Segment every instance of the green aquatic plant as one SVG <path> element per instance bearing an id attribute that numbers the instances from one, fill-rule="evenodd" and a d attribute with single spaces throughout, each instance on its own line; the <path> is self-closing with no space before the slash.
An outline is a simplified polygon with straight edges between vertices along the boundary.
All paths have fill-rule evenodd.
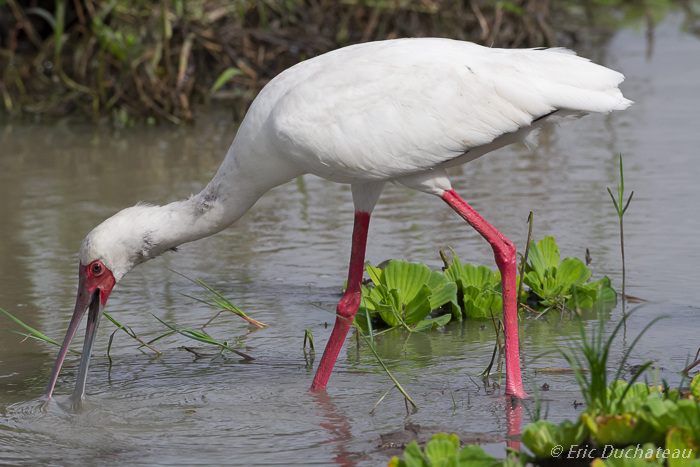
<path id="1" fill-rule="evenodd" d="M 457 301 L 457 285 L 440 272 L 430 270 L 424 263 L 412 263 L 391 259 L 384 270 L 368 265 L 366 269 L 373 284 L 372 287 L 362 287 L 363 304 L 370 316 L 375 313 L 388 325 L 392 327 L 401 326 L 410 331 L 426 330 L 446 324 L 450 321 L 450 314 L 428 320 L 424 320 L 432 311 L 449 303 L 458 310 L 456 315 L 460 316 Z"/>
<path id="2" fill-rule="evenodd" d="M 58 347 L 61 345 L 56 341 L 48 337 L 39 331 L 27 325 L 13 315 L 1 308 L 0 310 L 18 324 L 28 331 L 27 333 L 11 330 L 3 329 L 3 331 L 9 332 L 21 335 L 25 337 L 34 339 L 49 343 Z M 137 341 L 141 344 L 140 347 L 146 346 L 155 352 L 160 355 L 162 353 L 150 345 L 153 341 L 147 343 L 140 339 L 129 326 L 125 326 L 120 323 L 109 314 L 103 311 L 104 316 L 116 326 L 117 328 L 110 336 L 107 352 L 108 357 L 111 363 L 110 351 L 114 336 L 117 331 L 122 330 L 133 339 Z M 77 354 L 81 354 L 81 352 L 68 348 L 69 351 Z"/>
<path id="3" fill-rule="evenodd" d="M 468 263 L 463 265 L 458 257 L 454 255 L 451 265 L 445 270 L 445 274 L 449 280 L 454 282 L 458 285 L 460 297 L 464 306 L 463 311 L 464 316 L 470 318 L 487 319 L 491 317 L 491 312 L 497 314 L 501 312 L 503 307 L 501 288 L 501 281 L 500 272 L 492 270 L 485 266 L 478 266 Z"/>
<path id="4" fill-rule="evenodd" d="M 373 331 L 371 325 L 371 321 L 368 321 L 369 327 L 369 333 L 365 334 L 359 325 L 355 325 L 355 327 L 367 344 L 375 358 L 384 371 L 394 384 L 379 400 L 374 406 L 371 412 L 372 414 L 378 405 L 394 387 L 403 395 L 406 402 L 407 410 L 409 402 L 416 411 L 418 407 L 399 382 L 390 371 L 377 352 L 374 342 Z"/>
<path id="5" fill-rule="evenodd" d="M 240 317 L 261 329 L 268 327 L 270 326 L 250 317 L 220 293 L 204 282 L 197 278 L 192 279 L 182 274 L 172 271 L 204 289 L 199 293 L 206 299 L 202 299 L 185 294 L 180 294 L 186 297 L 190 298 L 220 311 L 203 326 L 207 325 L 223 312 L 229 312 Z"/>
<path id="6" fill-rule="evenodd" d="M 526 426 L 522 433 L 522 441 L 538 459 L 544 459 L 552 457 L 552 453 L 555 448 L 559 447 L 563 448 L 563 452 L 567 452 L 571 447 L 581 445 L 589 435 L 589 431 L 585 423 L 580 421 L 575 424 L 567 420 L 558 425 L 546 420 L 540 420 Z"/>
<path id="7" fill-rule="evenodd" d="M 566 421 L 558 425 L 545 421 L 530 424 L 523 430 L 522 441 L 535 455 L 539 462 L 547 463 L 558 459 L 565 461 L 561 454 L 584 448 L 606 458 L 590 464 L 598 467 L 636 464 L 619 463 L 627 450 L 643 447 L 645 453 L 650 449 L 656 453 L 650 458 L 668 459 L 668 465 L 700 466 L 700 402 L 693 397 L 682 400 L 679 390 L 650 386 L 640 382 L 632 384 L 616 379 L 607 389 L 611 398 L 617 400 L 619 409 L 615 414 L 596 414 L 589 411 L 583 412 L 576 423 Z M 700 384 L 700 376 L 696 376 L 692 384 Z"/>
<path id="8" fill-rule="evenodd" d="M 2 312 L 18 324 L 28 331 L 28 333 L 5 329 L 3 331 L 9 332 L 21 335 L 25 337 L 25 339 L 30 338 L 46 342 L 60 347 L 60 344 L 54 340 L 48 337 L 39 331 L 27 325 L 17 318 L 8 312 L 1 308 L 0 307 L 0 311 Z M 70 350 L 73 352 L 80 353 L 80 352 Z"/>
<path id="9" fill-rule="evenodd" d="M 156 339 L 150 342 L 145 342 L 139 338 L 130 326 L 124 326 L 109 314 L 103 312 L 103 315 L 117 327 L 111 334 L 108 342 L 107 353 L 108 360 L 112 363 L 112 359 L 110 353 L 114 338 L 115 335 L 120 329 L 130 337 L 140 343 L 139 349 L 144 346 L 148 348 L 159 355 L 159 356 L 163 354 L 161 352 L 151 345 Z M 173 333 L 168 333 L 169 335 Z"/>
<path id="10" fill-rule="evenodd" d="M 226 342 L 221 342 L 214 339 L 206 333 L 202 331 L 197 331 L 175 324 L 171 324 L 167 323 L 155 315 L 151 315 L 172 331 L 183 336 L 197 341 L 203 343 L 220 347 L 221 349 L 230 351 L 242 357 L 246 360 L 254 360 L 254 358 L 232 347 Z"/>
<path id="11" fill-rule="evenodd" d="M 315 352 L 315 348 L 314 339 L 312 333 L 310 329 L 305 329 L 304 332 L 305 333 L 303 343 L 303 349 L 306 349 L 307 342 L 308 340 L 309 346 L 311 351 Z"/>
<path id="12" fill-rule="evenodd" d="M 625 392 L 619 395 L 610 392 L 607 383 L 608 363 L 613 342 L 622 327 L 634 312 L 624 315 L 606 340 L 602 339 L 605 333 L 605 322 L 603 314 L 603 305 L 602 292 L 598 301 L 598 326 L 588 333 L 581 318 L 577 316 L 580 340 L 570 341 L 570 349 L 559 349 L 561 354 L 571 366 L 590 414 L 594 416 L 612 414 L 616 414 L 619 407 L 619 401 L 625 397 Z M 627 349 L 619 363 L 615 376 L 612 380 L 619 380 L 624 371 L 627 360 L 637 344 L 651 326 L 666 316 L 659 316 L 647 324 Z M 635 373 L 631 379 L 630 383 L 636 381 L 653 362 L 645 362 Z"/>
<path id="13" fill-rule="evenodd" d="M 219 313 L 202 326 L 201 331 L 192 330 L 177 324 L 168 324 L 153 314 L 156 319 L 169 328 L 169 331 L 154 338 L 147 342 L 141 339 L 130 326 L 122 324 L 110 314 L 105 312 L 103 314 L 116 328 L 109 338 L 107 349 L 107 357 L 112 363 L 111 350 L 115 335 L 120 330 L 139 343 L 138 349 L 145 347 L 162 356 L 162 351 L 157 350 L 152 344 L 157 341 L 177 333 L 185 337 L 207 344 L 218 346 L 222 352 L 226 350 L 237 354 L 247 360 L 253 360 L 253 358 L 234 348 L 226 342 L 221 342 L 214 339 L 205 332 L 204 328 L 223 312 L 227 311 L 239 316 L 263 330 L 267 325 L 251 318 L 244 313 L 229 300 L 220 293 L 199 279 L 194 280 L 186 278 L 204 289 L 202 294 L 206 300 L 201 299 L 187 295 L 182 295 L 218 309 Z M 40 340 L 60 347 L 59 343 L 32 327 L 27 325 L 0 307 L 0 311 L 24 328 L 28 332 L 23 332 L 11 330 L 5 330 L 25 337 Z M 306 335 L 309 339 L 312 350 L 314 349 L 313 339 L 308 329 Z M 70 349 L 69 351 L 80 354 L 80 352 Z"/>
<path id="14" fill-rule="evenodd" d="M 507 458 L 499 461 L 494 457 L 485 453 L 482 447 L 477 445 L 468 445 L 461 448 L 459 438 L 456 434 L 440 433 L 433 435 L 422 451 L 416 441 L 411 441 L 406 447 L 403 454 L 404 460 L 394 456 L 388 463 L 388 467 L 490 467 L 525 466 L 529 459 L 526 454 L 517 452 L 510 452 Z"/>
<path id="15" fill-rule="evenodd" d="M 379 318 L 390 327 L 401 327 L 410 331 L 427 330 L 447 324 L 450 320 L 475 319 L 490 319 L 492 314 L 500 314 L 503 308 L 500 273 L 487 267 L 463 263 L 455 253 L 451 262 L 441 248 L 441 256 L 445 265 L 444 271 L 433 271 L 425 264 L 394 260 L 389 261 L 384 270 L 367 264 L 366 269 L 371 283 L 362 287 L 363 306 L 367 312 L 358 314 L 357 320 L 366 332 L 366 319 Z M 548 236 L 538 242 L 531 241 L 521 265 L 524 278 L 523 282 L 530 287 L 538 306 L 545 307 L 558 306 L 564 309 L 591 308 L 601 297 L 604 303 L 614 302 L 617 295 L 607 275 L 593 282 L 588 282 L 592 273 L 579 258 L 566 258 L 560 260 L 559 248 L 552 237 Z M 532 294 L 522 289 L 519 293 L 519 302 L 524 302 Z M 424 319 L 437 310 L 441 316 Z M 516 282 L 520 282 L 520 276 L 516 276 Z"/>
<path id="16" fill-rule="evenodd" d="M 620 182 L 617 188 L 617 200 L 615 197 L 609 187 L 607 190 L 612 200 L 619 219 L 620 240 L 622 263 L 622 291 L 623 303 L 625 299 L 625 280 L 626 276 L 625 261 L 624 238 L 623 217 L 631 202 L 634 192 L 633 190 L 623 208 L 624 196 L 624 176 L 622 158 L 620 153 L 619 160 L 619 170 Z"/>
<path id="17" fill-rule="evenodd" d="M 647 443 L 662 450 L 675 450 L 682 446 L 688 449 L 693 459 L 699 456 L 697 448 L 700 444 L 700 399 L 695 397 L 695 392 L 700 393 L 700 376 L 696 376 L 690 386 L 690 398 L 683 399 L 679 390 L 669 388 L 665 381 L 661 387 L 656 382 L 652 385 L 635 381 L 650 367 L 652 362 L 646 362 L 635 372 L 629 382 L 620 380 L 629 356 L 649 328 L 663 316 L 658 317 L 647 324 L 625 351 L 618 365 L 616 373 L 611 383 L 607 384 L 608 362 L 613 342 L 622 326 L 635 310 L 624 315 L 607 339 L 603 339 L 604 329 L 602 291 L 599 295 L 599 319 L 597 328 L 587 333 L 579 317 L 580 340 L 572 341 L 570 350 L 559 349 L 561 353 L 571 366 L 587 407 L 576 422 L 565 421 L 558 425 L 547 421 L 539 421 L 529 425 L 523 430 L 522 441 L 535 455 L 539 463 L 555 462 L 560 455 L 578 447 L 593 448 L 600 457 L 604 449 L 615 449 L 616 455 L 624 455 L 626 449 Z M 603 459 L 590 465 L 607 466 L 628 465 L 619 464 L 617 460 Z"/>
<path id="18" fill-rule="evenodd" d="M 528 262 L 525 267 L 524 283 L 529 286 L 538 297 L 541 306 L 553 306 L 564 300 L 570 308 L 574 306 L 573 299 L 575 293 L 578 297 L 578 307 L 589 308 L 601 297 L 606 302 L 615 301 L 616 293 L 612 287 L 609 278 L 605 276 L 595 282 L 585 283 L 591 276 L 591 270 L 578 258 L 571 257 L 560 260 L 559 248 L 552 236 L 546 236 L 536 244 L 533 240 L 529 246 L 529 253 Z"/>
<path id="19" fill-rule="evenodd" d="M 700 400 L 700 377 L 696 376 L 692 381 L 690 387 L 690 392 L 696 399 Z"/>
<path id="20" fill-rule="evenodd" d="M 592 467 L 663 467 L 665 464 L 658 447 L 652 443 L 646 443 L 642 445 L 629 446 L 623 449 L 605 449 L 605 458 L 600 457 L 593 460 L 590 465 Z M 669 467 L 676 465 L 669 461 Z"/>

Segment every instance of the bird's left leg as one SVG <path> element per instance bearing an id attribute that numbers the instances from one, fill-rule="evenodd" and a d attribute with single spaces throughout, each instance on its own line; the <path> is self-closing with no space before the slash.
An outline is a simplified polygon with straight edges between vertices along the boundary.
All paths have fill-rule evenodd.
<path id="1" fill-rule="evenodd" d="M 335 363 L 361 302 L 361 285 L 364 267 L 365 252 L 370 218 L 371 213 L 383 189 L 384 181 L 364 184 L 353 184 L 352 189 L 355 211 L 350 263 L 346 289 L 336 309 L 336 321 L 331 335 L 316 373 L 311 387 L 311 391 L 318 391 L 325 388 Z"/>
<path id="2" fill-rule="evenodd" d="M 453 190 L 449 189 L 442 193 L 441 198 L 490 243 L 494 252 L 495 260 L 501 274 L 505 331 L 506 385 L 506 395 L 516 395 L 519 398 L 527 397 L 522 387 L 520 364 L 518 335 L 517 292 L 516 276 L 517 270 L 516 249 L 512 242 L 485 220 Z"/>

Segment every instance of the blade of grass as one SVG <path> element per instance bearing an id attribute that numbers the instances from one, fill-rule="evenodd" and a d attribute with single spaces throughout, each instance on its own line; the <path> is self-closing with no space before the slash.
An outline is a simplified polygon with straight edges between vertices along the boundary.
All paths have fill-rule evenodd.
<path id="1" fill-rule="evenodd" d="M 131 327 L 124 326 L 115 319 L 109 314 L 103 311 L 103 315 L 115 325 L 119 329 L 125 332 L 128 336 L 137 341 L 143 346 L 147 347 L 159 355 L 162 355 L 162 352 L 145 342 L 137 336 Z M 110 347 L 111 345 L 114 332 L 110 338 Z"/>
<path id="2" fill-rule="evenodd" d="M 167 337 L 176 333 L 175 331 L 169 331 L 147 342 L 147 344 L 151 344 L 163 338 Z M 139 348 L 141 347 L 140 345 Z"/>
<path id="3" fill-rule="evenodd" d="M 202 292 L 202 295 L 212 301 L 203 300 L 183 293 L 180 294 L 184 296 L 221 311 L 227 311 L 240 317 L 252 324 L 262 329 L 270 326 L 251 318 L 234 305 L 227 300 L 226 302 L 222 302 Z"/>
<path id="4" fill-rule="evenodd" d="M 112 360 L 110 352 L 111 352 L 111 347 L 113 343 L 114 336 L 119 330 L 119 328 L 113 331 L 110 336 L 108 343 L 107 352 L 107 356 L 110 363 L 111 365 L 112 361 Z"/>
<path id="5" fill-rule="evenodd" d="M 359 327 L 360 326 L 355 326 L 360 333 L 363 338 L 368 344 L 371 350 L 378 362 L 382 367 L 389 378 L 393 381 L 397 388 L 411 404 L 416 410 L 418 407 L 391 373 L 377 353 L 373 345 L 370 345 L 370 341 L 366 338 L 364 334 Z"/>
<path id="6" fill-rule="evenodd" d="M 25 337 L 22 342 L 28 338 L 30 338 L 49 343 L 54 344 L 60 347 L 60 344 L 52 340 L 48 340 L 48 341 L 42 338 L 32 334 L 28 334 L 17 331 L 5 329 L 2 329 L 2 331 L 13 333 L 20 335 Z M 69 348 L 68 350 L 76 354 L 82 354 L 82 352 L 74 350 Z"/>
<path id="7" fill-rule="evenodd" d="M 517 299 L 519 303 L 522 294 L 524 275 L 524 270 L 528 259 L 530 244 L 532 236 L 533 222 L 533 212 L 531 209 L 528 216 L 527 223 L 529 224 L 527 241 L 526 245 L 526 249 L 523 258 L 523 262 L 521 266 L 520 273 L 520 278 Z"/>
<path id="8" fill-rule="evenodd" d="M 211 307 L 228 311 L 239 316 L 254 325 L 262 329 L 269 327 L 269 325 L 251 318 L 220 293 L 200 279 L 192 279 L 178 272 L 171 269 L 170 271 L 184 278 L 208 291 L 216 297 L 214 297 L 204 292 L 199 292 L 205 297 L 211 301 L 210 302 L 185 294 L 180 294 L 189 298 Z"/>
<path id="9" fill-rule="evenodd" d="M 456 410 L 457 408 L 456 403 L 453 392 L 451 388 L 449 381 L 448 383 L 448 387 L 450 391 L 450 393 L 453 403 L 453 410 Z"/>
<path id="10" fill-rule="evenodd" d="M 177 325 L 174 326 L 167 323 L 155 315 L 151 314 L 164 325 L 176 333 L 188 338 L 204 343 L 218 346 L 237 354 L 247 360 L 254 360 L 254 358 L 229 346 L 227 343 L 222 343 L 215 340 L 203 333 L 199 332 Z"/>
<path id="11" fill-rule="evenodd" d="M 397 388 L 404 396 L 407 401 L 416 409 L 418 409 L 418 407 L 391 373 L 377 353 L 374 344 L 371 320 L 367 319 L 370 335 L 369 339 L 362 331 L 359 325 L 353 321 L 351 324 L 366 342 L 376 359 L 387 375 L 394 383 Z M 317 307 L 342 319 L 349 322 L 345 317 L 343 317 L 338 314 L 328 310 L 326 310 L 321 307 L 316 305 Z"/>
<path id="12" fill-rule="evenodd" d="M 310 329 L 306 329 L 304 330 L 305 334 L 303 343 L 303 347 L 305 350 L 307 341 L 308 339 L 310 349 L 315 352 L 315 346 L 313 337 L 312 333 Z"/>
<path id="13" fill-rule="evenodd" d="M 388 391 L 384 393 L 384 394 L 375 404 L 369 414 L 372 415 L 379 404 L 395 387 L 396 389 L 396 386 L 392 386 Z"/>
<path id="14" fill-rule="evenodd" d="M 4 313 L 14 321 L 25 329 L 36 338 L 55 345 L 60 346 L 60 344 L 37 330 L 25 324 L 20 320 L 12 315 L 8 312 L 1 308 L 0 307 L 0 311 Z"/>
<path id="15" fill-rule="evenodd" d="M 375 358 L 384 370 L 387 375 L 394 383 L 397 388 L 411 404 L 416 410 L 418 407 L 396 379 L 389 370 L 381 359 L 376 351 L 373 338 L 369 339 L 366 337 L 359 326 L 353 322 L 352 324 L 360 334 L 361 336 L 367 343 Z M 370 335 L 372 334 L 372 329 L 369 319 L 368 324 Z M 344 316 L 340 318 L 345 319 Z"/>

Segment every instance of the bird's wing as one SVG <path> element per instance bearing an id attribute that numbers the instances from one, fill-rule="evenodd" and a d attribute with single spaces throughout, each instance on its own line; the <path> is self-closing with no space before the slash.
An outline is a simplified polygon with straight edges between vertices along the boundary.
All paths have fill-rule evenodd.
<path id="1" fill-rule="evenodd" d="M 533 121 L 558 109 L 605 113 L 626 107 L 631 103 L 623 97 L 617 86 L 623 79 L 623 75 L 559 49 L 531 50 L 490 49 L 468 43 L 441 39 L 408 39 L 366 44 L 339 50 L 299 64 L 281 75 L 283 84 L 271 83 L 276 95 L 266 125 L 274 146 L 306 171 L 337 181 L 345 182 L 396 178 L 425 170 L 455 158 L 474 148 L 485 146 L 500 136 L 530 125 Z"/>

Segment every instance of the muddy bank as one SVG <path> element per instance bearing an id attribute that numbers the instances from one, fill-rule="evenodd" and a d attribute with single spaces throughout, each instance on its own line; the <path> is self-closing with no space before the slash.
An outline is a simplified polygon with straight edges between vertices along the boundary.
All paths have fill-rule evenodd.
<path id="1" fill-rule="evenodd" d="M 240 118 L 256 94 L 275 75 L 298 62 L 339 47 L 362 42 L 403 37 L 435 36 L 455 38 L 498 47 L 574 46 L 605 42 L 622 23 L 638 23 L 649 28 L 673 9 L 683 9 L 690 20 L 697 19 L 698 2 L 666 0 L 649 5 L 644 2 L 621 1 L 611 6 L 588 0 L 555 1 L 547 0 L 522 0 L 504 1 L 482 0 L 302 1 L 263 0 L 231 3 L 218 0 L 139 2 L 132 0 L 35 0 L 29 1 L 7 0 L 0 8 L 0 117 L 26 117 L 36 120 L 57 119 L 71 114 L 96 121 L 108 117 L 119 126 L 131 126 L 138 121 L 179 123 L 193 121 L 200 110 L 216 101 L 225 101 Z"/>

